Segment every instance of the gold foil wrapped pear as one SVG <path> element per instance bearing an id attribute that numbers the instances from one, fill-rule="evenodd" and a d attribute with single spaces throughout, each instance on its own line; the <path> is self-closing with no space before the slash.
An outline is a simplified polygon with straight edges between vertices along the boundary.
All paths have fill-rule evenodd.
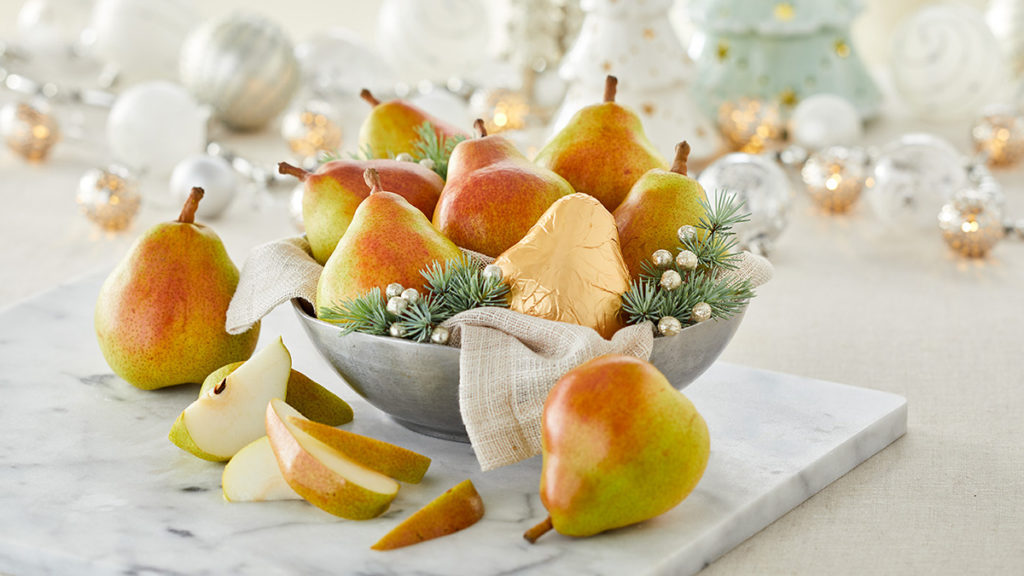
<path id="1" fill-rule="evenodd" d="M 495 261 L 510 285 L 510 306 L 513 310 L 533 316 L 592 327 L 605 338 L 609 338 L 622 326 L 619 316 L 621 297 L 629 288 L 630 275 L 622 257 L 617 230 L 613 216 L 598 200 L 586 194 L 576 193 L 563 197 L 550 206 L 524 238 L 500 255 Z"/>

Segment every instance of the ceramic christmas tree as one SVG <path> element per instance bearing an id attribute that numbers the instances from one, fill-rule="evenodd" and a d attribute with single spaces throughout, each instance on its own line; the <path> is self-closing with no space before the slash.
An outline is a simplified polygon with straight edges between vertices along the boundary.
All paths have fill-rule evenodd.
<path id="1" fill-rule="evenodd" d="M 701 32 L 695 39 L 697 71 L 694 77 L 695 94 L 705 113 L 716 116 L 722 104 L 748 98 L 780 103 L 785 114 L 801 100 L 814 93 L 832 93 L 852 102 L 863 117 L 875 116 L 880 104 L 880 94 L 854 48 L 850 38 L 850 24 L 862 9 L 861 0 L 691 0 L 690 15 Z"/>
<path id="2" fill-rule="evenodd" d="M 692 147 L 691 160 L 698 162 L 716 155 L 721 149 L 721 139 L 712 122 L 700 112 L 690 95 L 687 84 L 692 68 L 683 46 L 670 24 L 668 14 L 673 0 L 633 0 L 626 2 L 611 0 L 592 0 L 582 4 L 586 15 L 577 41 L 561 63 L 560 74 L 569 86 L 566 96 L 552 123 L 552 133 L 559 131 L 579 108 L 601 102 L 607 75 L 615 75 L 618 79 L 617 102 L 634 110 L 640 117 L 647 135 L 665 158 L 673 158 L 675 144 L 686 139 Z"/>

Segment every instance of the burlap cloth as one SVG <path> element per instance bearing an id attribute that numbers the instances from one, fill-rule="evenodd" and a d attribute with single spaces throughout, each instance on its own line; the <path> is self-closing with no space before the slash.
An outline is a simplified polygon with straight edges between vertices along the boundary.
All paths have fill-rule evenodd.
<path id="1" fill-rule="evenodd" d="M 611 340 L 606 340 L 590 328 L 532 317 L 505 309 L 485 308 L 463 312 L 444 323 L 451 331 L 450 346 L 461 348 L 459 398 L 462 418 L 482 470 L 489 470 L 534 456 L 541 451 L 541 413 L 550 388 L 568 370 L 592 358 L 609 353 L 622 353 L 649 360 L 653 345 L 653 329 L 649 322 L 620 329 Z M 231 334 L 243 333 L 277 306 L 295 297 L 314 302 L 318 278 L 323 268 L 313 259 L 308 242 L 302 236 L 272 242 L 253 248 L 243 266 L 239 284 L 227 312 L 226 329 Z M 764 258 L 744 252 L 740 267 L 728 275 L 734 278 L 749 279 L 755 287 L 771 279 L 772 265 Z M 469 254 L 479 261 L 479 255 Z"/>

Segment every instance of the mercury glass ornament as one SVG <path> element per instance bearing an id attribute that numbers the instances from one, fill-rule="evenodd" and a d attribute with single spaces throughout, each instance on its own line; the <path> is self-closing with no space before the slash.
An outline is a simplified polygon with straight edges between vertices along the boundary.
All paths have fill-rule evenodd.
<path id="1" fill-rule="evenodd" d="M 140 208 L 141 200 L 137 181 L 124 169 L 119 167 L 112 167 L 105 169 L 91 169 L 80 178 L 76 200 L 84 215 L 103 229 L 110 231 L 119 231 L 128 228 L 132 223 Z"/>
<path id="2" fill-rule="evenodd" d="M 522 92 L 501 88 L 494 89 L 482 89 L 474 92 L 469 102 L 470 110 L 475 116 L 484 120 L 486 130 L 490 134 L 511 130 L 521 130 L 527 127 L 531 112 L 529 100 Z"/>
<path id="3" fill-rule="evenodd" d="M 450 336 L 449 330 L 443 326 L 435 326 L 431 332 L 430 341 L 435 344 L 444 345 L 448 343 Z"/>
<path id="4" fill-rule="evenodd" d="M 401 296 L 390 297 L 387 302 L 386 307 L 387 311 L 392 314 L 397 316 L 406 311 L 409 305 L 409 301 L 405 298 Z"/>
<path id="5" fill-rule="evenodd" d="M 670 291 L 679 288 L 682 282 L 681 274 L 674 270 L 667 270 L 661 274 L 660 285 L 665 289 Z"/>
<path id="6" fill-rule="evenodd" d="M 229 162 L 222 157 L 202 154 L 187 158 L 179 163 L 172 172 L 169 186 L 171 194 L 176 204 L 183 203 L 189 196 L 193 187 L 201 187 L 204 191 L 203 199 L 196 211 L 196 216 L 200 218 L 216 218 L 222 214 L 234 198 L 240 185 L 240 178 Z"/>
<path id="7" fill-rule="evenodd" d="M 206 142 L 206 119 L 199 106 L 188 92 L 179 85 L 168 82 L 158 81 L 134 86 L 120 94 L 108 117 L 106 127 L 107 140 L 117 161 L 139 171 L 147 171 L 160 175 L 167 175 L 184 158 L 202 151 Z"/>
<path id="8" fill-rule="evenodd" d="M 500 266 L 494 264 L 490 264 L 485 266 L 482 272 L 482 276 L 484 280 L 489 280 L 494 279 L 500 281 L 503 277 L 502 270 Z"/>
<path id="9" fill-rule="evenodd" d="M 801 101 L 792 112 L 789 122 L 789 136 L 794 143 L 813 151 L 839 145 L 851 145 L 857 142 L 862 134 L 861 118 L 855 107 L 847 99 L 831 94 L 817 94 L 808 97 Z"/>
<path id="10" fill-rule="evenodd" d="M 971 135 L 976 152 L 983 154 L 990 165 L 1002 167 L 1012 166 L 1024 158 L 1024 117 L 1009 109 L 1002 108 L 988 110 L 974 124 L 971 129 Z"/>
<path id="11" fill-rule="evenodd" d="M 665 316 L 660 319 L 657 325 L 658 331 L 662 336 L 674 336 L 680 333 L 682 326 L 680 321 L 673 316 Z"/>
<path id="12" fill-rule="evenodd" d="M 779 143 L 783 139 L 784 126 L 778 103 L 744 98 L 734 101 L 724 102 L 718 109 L 718 126 L 727 141 L 733 148 L 742 152 L 755 154 Z"/>
<path id="13" fill-rule="evenodd" d="M 786 227 L 791 196 L 789 178 L 779 165 L 767 157 L 740 153 L 733 153 L 725 156 L 713 163 L 699 175 L 698 181 L 707 192 L 711 203 L 716 203 L 718 194 L 735 194 L 743 205 L 739 211 L 749 213 L 749 221 L 735 225 L 736 238 L 741 247 L 762 252 L 769 250 L 774 242 Z"/>
<path id="14" fill-rule="evenodd" d="M 1005 231 L 1003 224 L 1001 210 L 987 195 L 973 188 L 965 188 L 955 194 L 951 202 L 944 205 L 938 214 L 939 228 L 946 243 L 956 252 L 966 257 L 977 258 L 983 257 L 1004 237 Z"/>
<path id="15" fill-rule="evenodd" d="M 389 299 L 397 297 L 400 297 L 404 290 L 404 288 L 401 284 L 397 283 L 392 283 L 386 286 L 385 292 L 385 296 Z"/>
<path id="16" fill-rule="evenodd" d="M 401 324 L 397 322 L 394 323 L 389 326 L 389 335 L 393 337 L 400 338 L 404 337 L 405 331 Z"/>
<path id="17" fill-rule="evenodd" d="M 681 250 L 677 255 L 675 260 L 677 265 L 684 270 L 694 270 L 699 263 L 698 258 L 691 250 Z"/>
<path id="18" fill-rule="evenodd" d="M 869 204 L 878 220 L 890 228 L 910 231 L 933 230 L 935 216 L 944 204 L 951 200 L 955 192 L 965 187 L 967 180 L 967 172 L 964 159 L 951 144 L 934 135 L 919 133 L 905 135 L 883 147 L 875 160 L 873 172 L 868 179 L 865 194 Z"/>
<path id="19" fill-rule="evenodd" d="M 60 132 L 58 124 L 54 117 L 44 107 L 25 103 L 14 102 L 6 105 L 0 110 L 0 134 L 9 148 L 13 151 L 29 161 L 38 162 L 45 160 L 53 146 L 60 140 Z"/>
<path id="20" fill-rule="evenodd" d="M 848 211 L 860 197 L 868 172 L 867 159 L 866 154 L 859 150 L 836 146 L 811 154 L 801 170 L 802 179 L 811 198 L 818 206 L 832 213 L 840 213 Z"/>
<path id="21" fill-rule="evenodd" d="M 691 319 L 696 323 L 700 323 L 709 320 L 712 315 L 712 310 L 709 304 L 701 302 L 694 305 L 691 312 Z"/>
<path id="22" fill-rule="evenodd" d="M 342 134 L 337 113 L 332 106 L 323 101 L 313 100 L 304 102 L 289 109 L 283 116 L 281 122 L 281 135 L 288 144 L 292 152 L 302 159 L 316 158 L 321 152 L 336 153 L 342 145 Z"/>
<path id="23" fill-rule="evenodd" d="M 652 263 L 659 268 L 666 268 L 673 262 L 672 253 L 664 249 L 659 249 L 652 254 Z"/>
<path id="24" fill-rule="evenodd" d="M 407 288 L 402 292 L 401 297 L 409 304 L 415 304 L 420 298 L 420 294 L 418 290 L 414 288 Z"/>

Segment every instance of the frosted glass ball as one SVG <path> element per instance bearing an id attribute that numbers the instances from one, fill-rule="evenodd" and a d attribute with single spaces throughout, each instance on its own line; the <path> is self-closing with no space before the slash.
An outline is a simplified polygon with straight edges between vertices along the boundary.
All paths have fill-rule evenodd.
<path id="1" fill-rule="evenodd" d="M 204 191 L 204 195 L 195 214 L 200 218 L 215 218 L 222 214 L 234 198 L 240 183 L 240 178 L 228 161 L 221 157 L 200 154 L 181 161 L 173 170 L 170 181 L 170 192 L 176 203 L 183 203 L 188 198 L 193 187 L 201 187 Z"/>
<path id="2" fill-rule="evenodd" d="M 95 40 L 92 49 L 99 58 L 116 63 L 123 74 L 133 81 L 177 78 L 179 53 L 186 36 L 201 21 L 198 12 L 190 0 L 98 0 L 93 10 L 91 25 Z"/>
<path id="3" fill-rule="evenodd" d="M 17 17 L 17 25 L 20 45 L 34 54 L 65 54 L 69 47 L 79 42 L 82 33 L 89 23 L 92 5 L 91 0 L 28 0 L 22 4 Z"/>
<path id="4" fill-rule="evenodd" d="M 791 195 L 791 188 L 787 175 L 777 163 L 764 156 L 741 153 L 731 153 L 710 164 L 700 175 L 698 181 L 708 194 L 710 203 L 714 205 L 719 195 L 734 194 L 744 203 L 740 211 L 750 213 L 749 220 L 734 227 L 740 245 L 758 251 L 766 251 L 787 226 Z"/>
<path id="5" fill-rule="evenodd" d="M 206 129 L 204 114 L 198 105 L 185 89 L 169 82 L 159 81 L 135 86 L 122 93 L 115 103 L 108 117 L 106 129 L 108 141 L 115 158 L 120 162 L 138 171 L 146 171 L 162 175 L 168 174 L 183 158 L 201 151 L 205 145 Z"/>
<path id="6" fill-rule="evenodd" d="M 839 145 L 848 146 L 856 143 L 862 135 L 861 119 L 855 107 L 848 101 L 842 97 L 830 94 L 817 94 L 802 100 L 793 111 L 789 123 L 790 136 L 794 143 L 813 151 Z"/>

